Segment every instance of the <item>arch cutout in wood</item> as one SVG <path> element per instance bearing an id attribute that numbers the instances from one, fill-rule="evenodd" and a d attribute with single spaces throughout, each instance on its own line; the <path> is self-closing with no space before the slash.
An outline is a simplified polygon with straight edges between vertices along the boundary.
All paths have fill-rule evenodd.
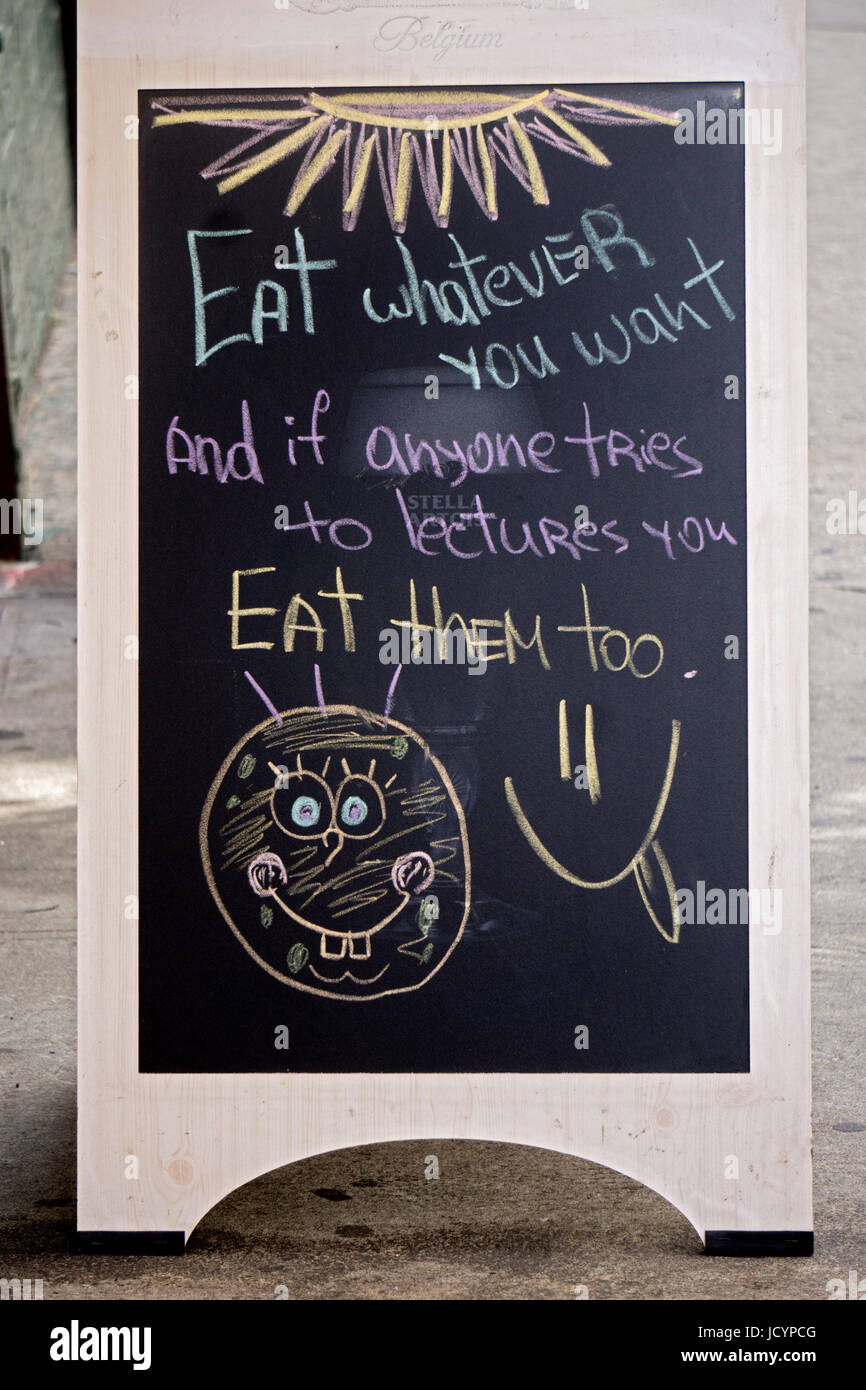
<path id="1" fill-rule="evenodd" d="M 111 1148 L 122 1149 L 125 1165 L 135 1156 L 133 1182 L 123 1164 L 107 1162 L 107 1155 L 86 1151 L 80 1155 L 84 1174 L 113 1171 L 111 1185 L 84 1189 L 79 1222 L 93 1248 L 109 1248 L 117 1240 L 132 1248 L 140 1238 L 146 1246 L 154 1226 L 160 1246 L 168 1239 L 179 1251 L 205 1214 L 225 1198 L 265 1175 L 301 1161 L 346 1150 L 404 1141 L 424 1144 L 437 1127 L 424 1122 L 423 1114 L 452 1115 L 460 1106 L 465 1122 L 446 1135 L 441 1121 L 437 1140 L 507 1144 L 574 1157 L 610 1169 L 654 1192 L 681 1212 L 713 1254 L 809 1254 L 810 1233 L 785 1224 L 808 1158 L 807 1150 L 765 1176 L 757 1167 L 759 1144 L 752 1125 L 760 1103 L 747 1085 L 730 1085 L 724 1100 L 735 1110 L 718 1162 L 707 1163 L 711 1137 L 682 1122 L 684 1095 L 668 1078 L 658 1078 L 636 1128 L 616 1119 L 625 1108 L 623 1097 L 608 1092 L 581 1140 L 572 1088 L 559 1086 L 553 1096 L 548 1078 L 520 1078 L 524 1085 L 512 1088 L 513 1078 L 481 1078 L 480 1095 L 488 1091 L 483 1081 L 506 1082 L 490 1088 L 496 1099 L 485 1115 L 472 1115 L 474 1078 L 437 1078 L 443 1085 L 415 1098 L 415 1122 L 388 1102 L 405 1088 L 406 1077 L 365 1078 L 364 1098 L 342 1077 L 338 1090 L 325 1097 L 313 1078 L 300 1077 L 277 1084 L 281 1104 L 249 1106 L 240 1094 L 215 1123 L 204 1105 L 201 1146 L 194 1126 L 164 1112 L 157 1123 L 158 1139 L 135 1144 L 131 1130 L 124 1145 L 116 1138 Z M 290 1109 L 306 1119 L 309 1136 L 279 1134 L 280 1124 L 267 1123 L 267 1111 L 285 1116 Z M 125 1232 L 109 1224 L 110 1212 L 123 1213 Z M 768 1207 L 766 1190 L 773 1192 L 775 1207 Z M 704 1191 L 695 1179 L 703 1172 Z"/>
<path id="2" fill-rule="evenodd" d="M 531 1166 L 531 1151 L 539 1147 L 514 1138 L 507 1145 L 500 1141 L 481 1141 L 466 1136 L 459 1140 L 414 1136 L 373 1145 L 363 1140 L 350 1148 L 296 1154 L 291 1163 L 263 1169 L 214 1196 L 186 1230 L 95 1232 L 79 1231 L 79 1248 L 88 1253 L 183 1253 L 197 1228 L 223 1204 L 233 1200 L 243 1206 L 242 1193 L 265 1179 L 272 1179 L 307 1160 L 350 1155 L 358 1150 L 374 1151 L 368 1166 L 377 1167 L 375 1150 L 418 1145 L 418 1154 L 406 1154 L 400 1182 L 412 1184 L 409 1162 L 415 1161 L 415 1182 L 423 1189 L 431 1157 L 419 1158 L 420 1153 L 435 1150 L 436 1181 L 444 1175 L 438 1170 L 443 1146 L 487 1144 L 524 1151 Z M 545 1145 L 544 1153 L 578 1160 L 588 1168 L 604 1168 L 633 1184 L 635 1189 L 651 1192 L 673 1208 L 698 1235 L 707 1254 L 737 1256 L 807 1256 L 813 1253 L 812 1231 L 704 1230 L 695 1215 L 681 1209 L 676 1200 L 657 1183 L 646 1182 L 623 1167 L 591 1159 L 570 1149 Z M 454 1206 L 460 1210 L 459 1184 L 468 1182 L 465 1165 L 453 1160 L 453 1151 L 442 1160 L 455 1194 Z M 344 1187 L 378 1187 L 378 1182 L 342 1179 Z M 587 1199 L 590 1195 L 591 1177 L 584 1169 L 581 1175 Z M 403 1233 L 409 1244 L 423 1232 L 413 1227 Z M 335 1200 L 346 1200 L 352 1195 L 339 1189 L 327 1195 Z M 599 1216 L 597 1235 L 601 1236 L 607 1225 L 616 1225 Z M 574 1184 L 569 1187 L 569 1208 L 574 1209 Z M 548 1186 L 555 1187 L 557 1175 L 547 1175 Z M 296 1229 L 288 1210 L 285 1219 Z M 538 1182 L 537 1170 L 533 1170 L 532 1180 Z M 255 1230 L 249 1230 L 250 1239 L 255 1240 Z M 314 1188 L 315 1196 L 326 1195 Z"/>

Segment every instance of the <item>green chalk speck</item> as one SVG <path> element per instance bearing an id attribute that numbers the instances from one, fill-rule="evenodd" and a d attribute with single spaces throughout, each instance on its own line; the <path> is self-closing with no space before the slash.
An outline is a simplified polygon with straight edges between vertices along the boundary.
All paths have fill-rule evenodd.
<path id="1" fill-rule="evenodd" d="M 309 956 L 308 950 L 302 943 L 295 943 L 288 952 L 287 957 L 287 966 L 290 972 L 295 975 L 304 967 L 308 960 Z"/>
<path id="2" fill-rule="evenodd" d="M 425 936 L 430 928 L 439 919 L 439 903 L 436 895 L 428 895 L 422 899 L 419 906 L 418 927 Z"/>

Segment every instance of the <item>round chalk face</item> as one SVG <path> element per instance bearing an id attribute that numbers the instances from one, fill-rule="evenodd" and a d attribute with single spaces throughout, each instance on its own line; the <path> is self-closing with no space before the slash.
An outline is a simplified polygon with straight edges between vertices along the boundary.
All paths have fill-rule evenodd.
<path id="1" fill-rule="evenodd" d="M 219 910 L 250 955 L 268 972 L 292 987 L 342 1000 L 368 1000 L 419 988 L 440 970 L 462 934 L 470 906 L 470 863 L 464 814 L 446 770 L 415 731 L 396 721 L 348 705 L 292 709 L 251 729 L 226 758 L 209 791 L 201 820 L 201 852 L 205 876 Z"/>

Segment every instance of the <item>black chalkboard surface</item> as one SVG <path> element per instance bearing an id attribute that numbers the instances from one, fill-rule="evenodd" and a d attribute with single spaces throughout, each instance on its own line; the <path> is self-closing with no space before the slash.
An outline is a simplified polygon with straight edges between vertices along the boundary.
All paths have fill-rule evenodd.
<path id="1" fill-rule="evenodd" d="M 730 1072 L 749 1070 L 744 213 L 743 145 L 711 137 L 741 105 L 742 85 L 583 88 L 577 85 L 487 90 L 142 92 L 140 108 L 140 847 L 140 1070 L 183 1072 Z M 696 114 L 685 140 L 677 110 Z"/>

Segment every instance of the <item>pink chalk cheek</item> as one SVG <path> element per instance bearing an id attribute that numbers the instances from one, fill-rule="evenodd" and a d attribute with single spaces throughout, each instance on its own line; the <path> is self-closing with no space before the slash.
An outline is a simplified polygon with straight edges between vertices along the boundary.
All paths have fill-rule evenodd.
<path id="1" fill-rule="evenodd" d="M 419 894 L 431 884 L 435 876 L 435 868 L 430 855 L 423 851 L 414 851 L 403 855 L 394 862 L 391 873 L 392 882 L 397 890 L 403 893 Z"/>

